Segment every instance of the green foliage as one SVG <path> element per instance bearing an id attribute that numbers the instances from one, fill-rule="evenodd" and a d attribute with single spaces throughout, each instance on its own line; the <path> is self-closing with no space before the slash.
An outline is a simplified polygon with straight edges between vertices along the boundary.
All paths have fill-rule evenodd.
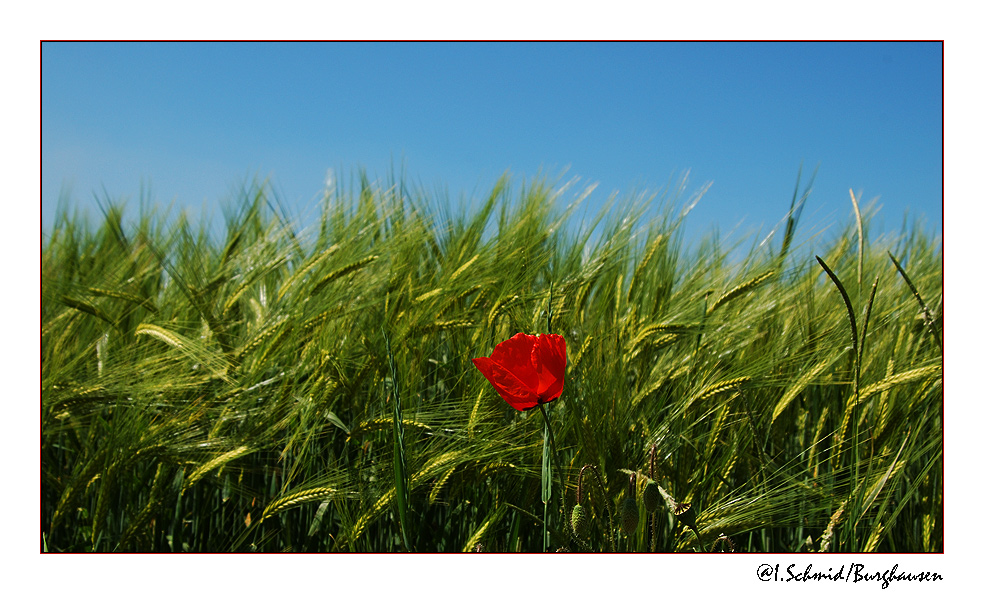
<path id="1" fill-rule="evenodd" d="M 653 196 L 583 225 L 575 207 L 560 209 L 556 203 L 565 190 L 534 181 L 514 195 L 504 178 L 474 211 L 429 206 L 430 198 L 372 185 L 363 177 L 359 192 L 327 195 L 312 235 L 296 231 L 271 205 L 264 187 L 249 188 L 218 239 L 206 226 L 148 211 L 127 226 L 121 206 L 108 205 L 98 229 L 64 214 L 42 242 L 42 543 L 50 551 L 380 551 L 540 551 L 546 522 L 552 549 L 691 551 L 722 542 L 741 551 L 942 551 L 942 252 L 940 242 L 916 228 L 873 242 L 849 229 L 817 251 L 828 273 L 792 242 L 799 212 L 795 195 L 782 245 L 758 244 L 743 258 L 712 238 L 687 251 L 680 240 L 685 212 L 672 210 L 679 196 Z M 544 333 L 549 328 L 567 338 L 568 364 L 564 394 L 550 406 L 553 447 L 550 517 L 542 516 L 543 419 L 508 408 L 470 362 L 517 332 Z M 615 542 L 616 516 L 631 499 L 641 527 Z M 566 512 L 574 507 L 579 471 L 592 464 L 579 499 L 576 539 Z M 860 328 L 847 314 L 845 303 L 865 307 Z M 674 505 L 655 504 L 649 478 Z M 639 492 L 630 492 L 626 475 L 639 477 Z"/>

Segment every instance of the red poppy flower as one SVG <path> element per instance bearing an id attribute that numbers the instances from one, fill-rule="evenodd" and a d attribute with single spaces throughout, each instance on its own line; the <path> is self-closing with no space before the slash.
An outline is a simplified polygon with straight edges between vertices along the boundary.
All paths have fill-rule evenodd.
<path id="1" fill-rule="evenodd" d="M 520 412 L 554 400 L 559 397 L 563 389 L 565 370 L 567 361 L 566 342 L 562 336 L 554 334 L 543 334 L 536 336 L 520 333 L 494 347 L 491 357 L 476 358 L 472 361 L 508 404 Z"/>

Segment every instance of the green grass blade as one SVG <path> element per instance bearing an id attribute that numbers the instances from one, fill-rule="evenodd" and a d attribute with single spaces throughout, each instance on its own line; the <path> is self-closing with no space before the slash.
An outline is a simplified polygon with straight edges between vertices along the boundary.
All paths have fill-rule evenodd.
<path id="1" fill-rule="evenodd" d="M 925 317 L 928 326 L 940 350 L 941 354 L 943 350 L 942 339 L 936 325 L 935 318 L 932 311 L 927 307 L 915 285 L 911 280 L 898 260 L 889 251 L 889 256 L 894 265 L 903 278 L 906 284 L 917 301 Z"/>

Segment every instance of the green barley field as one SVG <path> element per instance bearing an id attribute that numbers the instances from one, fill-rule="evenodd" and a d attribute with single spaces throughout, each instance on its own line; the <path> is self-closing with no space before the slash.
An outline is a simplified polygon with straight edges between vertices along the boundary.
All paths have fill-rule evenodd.
<path id="1" fill-rule="evenodd" d="M 684 246 L 683 227 L 693 194 L 680 188 L 606 207 L 595 221 L 584 213 L 585 190 L 541 181 L 511 183 L 505 178 L 469 208 L 437 201 L 400 183 L 372 183 L 366 177 L 325 197 L 313 226 L 298 229 L 263 185 L 249 187 L 210 225 L 174 212 L 106 203 L 96 224 L 66 211 L 42 235 L 41 370 L 41 548 L 53 552 L 402 552 L 806 552 L 943 552 L 942 241 L 915 223 L 880 237 L 868 234 L 869 217 L 845 194 L 843 219 L 824 242 L 808 236 L 798 218 L 807 193 L 800 184 L 774 238 L 727 242 L 714 235 Z M 568 358 L 563 393 L 551 403 L 522 413 L 512 409 L 471 361 L 517 333 L 563 335 Z"/>

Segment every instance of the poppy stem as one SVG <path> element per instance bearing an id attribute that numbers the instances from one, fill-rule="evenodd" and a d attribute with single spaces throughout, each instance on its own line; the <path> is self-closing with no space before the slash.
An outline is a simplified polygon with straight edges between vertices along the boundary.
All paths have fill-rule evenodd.
<path id="1" fill-rule="evenodd" d="M 549 446 L 551 459 L 553 467 L 556 468 L 561 478 L 560 502 L 561 516 L 567 519 L 565 499 L 565 489 L 566 487 L 561 467 L 557 464 L 556 449 L 556 443 L 552 429 L 546 409 L 546 403 L 536 406 L 540 410 L 543 416 L 549 439 Z M 567 526 L 567 522 L 563 522 L 563 526 Z"/>
<path id="2" fill-rule="evenodd" d="M 547 311 L 547 333 L 550 334 L 552 333 L 551 325 L 552 319 L 552 302 L 553 284 L 551 280 L 550 287 L 548 296 Z"/>

